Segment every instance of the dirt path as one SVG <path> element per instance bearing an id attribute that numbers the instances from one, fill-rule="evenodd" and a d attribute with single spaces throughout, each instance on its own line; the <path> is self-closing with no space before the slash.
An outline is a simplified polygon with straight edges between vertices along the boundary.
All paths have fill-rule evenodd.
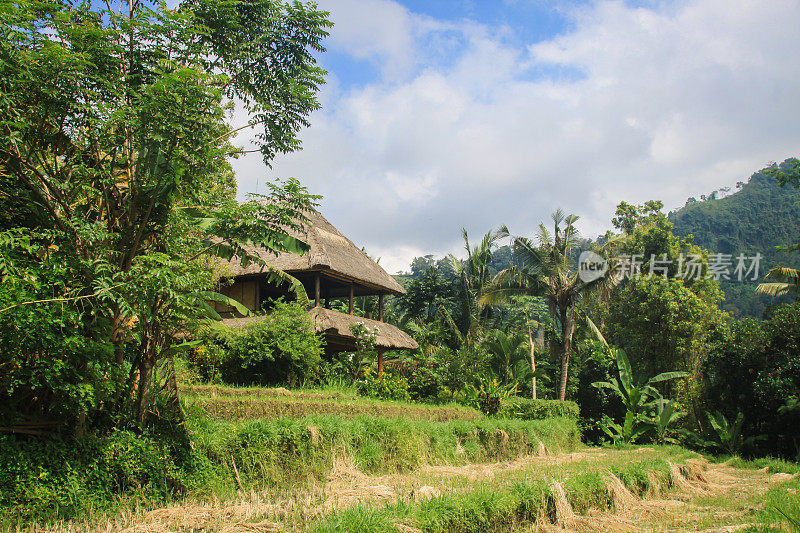
<path id="1" fill-rule="evenodd" d="M 427 466 L 408 473 L 377 476 L 364 474 L 347 458 L 339 458 L 323 484 L 311 483 L 303 489 L 284 492 L 240 492 L 235 499 L 228 501 L 185 501 L 175 505 L 127 516 L 119 516 L 91 527 L 74 524 L 61 524 L 52 531 L 122 531 L 126 533 L 151 532 L 219 532 L 223 533 L 301 531 L 303 525 L 358 504 L 381 505 L 401 501 L 419 501 L 440 495 L 473 490 L 481 483 L 501 484 L 523 479 L 531 472 L 547 469 L 554 480 L 563 475 L 592 469 L 609 470 L 608 461 L 656 457 L 656 451 L 646 448 L 624 452 L 617 450 L 590 448 L 575 453 L 552 456 L 526 456 L 511 462 L 457 466 Z M 735 531 L 749 525 L 764 505 L 758 501 L 771 487 L 792 477 L 787 474 L 771 474 L 763 470 L 747 470 L 690 459 L 680 464 L 673 465 L 672 479 L 674 487 L 664 492 L 656 489 L 642 499 L 630 493 L 620 481 L 611 475 L 609 489 L 613 497 L 613 511 L 590 511 L 584 515 L 575 514 L 565 497 L 557 499 L 556 525 L 536 525 L 518 531 L 613 531 L 617 532 L 660 531 L 701 531 L 705 533 Z M 561 484 L 554 481 L 555 493 Z"/>

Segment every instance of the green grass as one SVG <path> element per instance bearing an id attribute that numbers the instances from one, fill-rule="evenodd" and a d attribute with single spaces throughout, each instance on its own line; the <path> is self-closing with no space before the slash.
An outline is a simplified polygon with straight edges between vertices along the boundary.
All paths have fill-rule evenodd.
<path id="1" fill-rule="evenodd" d="M 736 468 L 759 469 L 767 468 L 767 471 L 773 473 L 782 473 L 795 474 L 800 472 L 800 463 L 787 461 L 770 457 L 750 459 L 744 459 L 740 457 L 722 456 L 712 457 L 708 458 L 714 462 L 726 462 L 731 466 Z"/>
<path id="2" fill-rule="evenodd" d="M 310 478 L 321 480 L 331 468 L 335 457 L 351 457 L 361 471 L 369 473 L 402 473 L 426 464 L 459 464 L 498 461 L 536 453 L 541 443 L 552 453 L 571 451 L 581 444 L 575 420 L 565 418 L 537 421 L 502 419 L 439 422 L 398 418 L 379 418 L 360 416 L 346 418 L 333 415 L 314 415 L 300 418 L 265 419 L 243 422 L 196 419 L 189 424 L 197 450 L 208 461 L 204 468 L 213 472 L 212 478 L 224 480 L 228 490 L 234 490 L 232 460 L 236 463 L 243 484 L 247 487 L 258 487 L 291 484 Z"/>
<path id="3" fill-rule="evenodd" d="M 193 416 L 205 416 L 220 420 L 245 420 L 286 416 L 300 418 L 314 414 L 328 414 L 346 417 L 365 415 L 388 418 L 411 418 L 443 422 L 451 420 L 480 420 L 484 415 L 473 409 L 457 404 L 433 405 L 372 399 L 358 396 L 353 389 L 335 388 L 290 391 L 282 388 L 237 387 L 206 385 L 185 387 L 182 391 L 182 403 L 186 412 Z"/>
<path id="4" fill-rule="evenodd" d="M 778 530 L 800 533 L 800 478 L 796 477 L 794 479 L 770 489 L 764 500 L 765 505 L 761 518 L 766 527 L 776 528 Z"/>

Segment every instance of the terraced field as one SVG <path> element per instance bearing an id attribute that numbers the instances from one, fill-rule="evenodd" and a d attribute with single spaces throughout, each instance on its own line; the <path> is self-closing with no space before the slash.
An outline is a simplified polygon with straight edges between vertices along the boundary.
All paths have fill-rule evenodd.
<path id="1" fill-rule="evenodd" d="M 339 457 L 323 482 L 295 490 L 241 491 L 228 500 L 186 500 L 171 506 L 114 517 L 92 527 L 110 531 L 143 532 L 195 531 L 244 532 L 312 531 L 319 532 L 376 532 L 591 531 L 691 531 L 695 532 L 762 531 L 790 531 L 791 524 L 780 512 L 800 509 L 797 493 L 800 482 L 795 472 L 779 472 L 775 470 L 797 470 L 797 465 L 775 463 L 763 469 L 743 462 L 712 463 L 680 448 L 640 448 L 628 449 L 585 448 L 573 452 L 553 455 L 528 455 L 510 461 L 454 465 L 426 465 L 405 473 L 366 475 L 349 457 Z M 59 524 L 54 529 L 75 531 L 90 527 L 84 524 Z"/>
<path id="2" fill-rule="evenodd" d="M 718 464 L 680 447 L 592 448 L 581 445 L 576 420 L 569 417 L 528 420 L 487 417 L 458 405 L 434 406 L 363 399 L 349 389 L 308 390 L 191 386 L 182 391 L 191 450 L 189 463 L 182 466 L 183 477 L 171 499 L 129 497 L 108 509 L 86 509 L 80 520 L 44 524 L 22 523 L 19 529 L 32 531 L 219 532 L 397 532 L 668 531 L 672 532 L 791 531 L 793 517 L 800 516 L 800 465 L 778 461 L 749 462 L 736 459 Z"/>
<path id="3" fill-rule="evenodd" d="M 186 411 L 220 420 L 242 420 L 286 416 L 297 418 L 314 414 L 328 414 L 347 417 L 366 415 L 390 418 L 400 417 L 438 421 L 461 420 L 477 420 L 483 417 L 480 412 L 458 404 L 432 405 L 404 402 L 395 402 L 369 399 L 359 396 L 351 389 L 309 390 L 290 391 L 284 388 L 230 387 L 205 385 L 185 387 L 182 391 L 182 400 Z"/>

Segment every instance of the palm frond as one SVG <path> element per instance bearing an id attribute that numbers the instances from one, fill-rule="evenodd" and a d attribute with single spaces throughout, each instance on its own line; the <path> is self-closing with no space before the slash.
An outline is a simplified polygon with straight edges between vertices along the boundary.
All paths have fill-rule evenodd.
<path id="1" fill-rule="evenodd" d="M 559 207 L 551 214 L 551 218 L 556 225 L 560 225 L 563 220 L 564 222 L 564 220 L 566 216 L 564 213 L 563 209 Z"/>
<path id="2" fill-rule="evenodd" d="M 538 244 L 541 246 L 552 246 L 552 237 L 544 224 L 540 223 L 537 235 Z"/>
<path id="3" fill-rule="evenodd" d="M 767 282 L 759 284 L 756 289 L 757 293 L 767 294 L 773 296 L 779 296 L 787 294 L 800 294 L 800 270 L 786 267 L 777 267 L 770 270 L 765 279 L 768 280 L 777 280 L 772 282 Z"/>
<path id="4" fill-rule="evenodd" d="M 765 279 L 774 279 L 782 281 L 800 280 L 800 270 L 786 267 L 778 267 L 771 269 Z"/>
<path id="5" fill-rule="evenodd" d="M 756 292 L 776 297 L 792 293 L 797 292 L 797 286 L 786 283 L 773 282 L 771 283 L 761 283 L 756 288 Z"/>
<path id="6" fill-rule="evenodd" d="M 599 329 L 591 319 L 588 315 L 584 314 L 584 318 L 587 325 L 588 325 L 589 329 L 600 342 L 607 348 L 610 348 L 607 342 Z"/>
<path id="7" fill-rule="evenodd" d="M 506 225 L 501 225 L 496 231 L 498 240 L 499 239 L 503 239 L 504 238 L 511 237 L 511 233 Z"/>
<path id="8" fill-rule="evenodd" d="M 479 300 L 482 305 L 497 305 L 506 301 L 510 296 L 529 294 L 535 291 L 540 284 L 541 272 L 540 268 L 527 268 L 514 265 L 499 272 L 487 283 L 479 296 Z M 531 247 L 528 252 L 536 255 L 537 251 Z"/>
<path id="9" fill-rule="evenodd" d="M 464 241 L 464 245 L 468 255 L 469 255 L 471 251 L 469 242 L 468 233 L 466 229 L 467 228 L 462 227 L 461 230 L 462 238 Z"/>

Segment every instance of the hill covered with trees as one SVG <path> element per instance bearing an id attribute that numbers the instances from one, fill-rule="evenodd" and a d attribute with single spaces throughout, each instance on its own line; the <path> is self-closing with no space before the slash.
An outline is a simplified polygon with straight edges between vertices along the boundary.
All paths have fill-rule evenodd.
<path id="1" fill-rule="evenodd" d="M 694 243 L 714 253 L 731 254 L 735 265 L 735 258 L 741 253 L 748 257 L 761 253 L 759 280 L 772 268 L 779 265 L 796 266 L 800 264 L 800 253 L 781 251 L 780 246 L 800 241 L 800 189 L 790 186 L 781 187 L 775 177 L 770 174 L 771 169 L 787 166 L 789 160 L 779 165 L 773 165 L 753 174 L 746 183 L 738 182 L 736 192 L 726 195 L 729 189 L 721 189 L 699 199 L 689 198 L 685 206 L 669 214 L 669 220 L 674 223 L 674 234 L 683 237 L 694 235 Z M 725 301 L 721 304 L 724 309 L 737 317 L 746 316 L 761 318 L 767 309 L 781 301 L 755 292 L 758 281 L 731 280 L 722 280 L 721 287 L 725 293 Z"/>

